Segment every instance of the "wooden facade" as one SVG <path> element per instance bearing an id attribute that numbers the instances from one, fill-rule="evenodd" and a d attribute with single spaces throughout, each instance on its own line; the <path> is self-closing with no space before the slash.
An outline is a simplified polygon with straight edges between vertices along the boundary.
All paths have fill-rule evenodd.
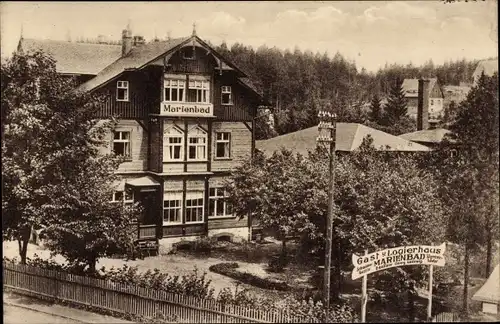
<path id="1" fill-rule="evenodd" d="M 233 168 L 250 159 L 254 142 L 252 127 L 260 97 L 239 82 L 240 72 L 229 69 L 222 70 L 220 62 L 205 48 L 195 46 L 194 59 L 184 59 L 183 50 L 191 48 L 187 45 L 166 57 L 167 64 L 163 65 L 163 57 L 140 70 L 128 71 L 104 85 L 97 91 L 106 97 L 98 116 L 105 119 L 116 115 L 119 119 L 116 131 L 129 131 L 131 135 L 130 145 L 131 159 L 122 164 L 118 170 L 126 180 L 130 173 L 138 173 L 133 177 L 142 176 L 147 177 L 159 184 L 146 190 L 140 185 L 133 185 L 134 199 L 146 207 L 137 230 L 139 240 L 149 240 L 199 235 L 206 235 L 212 230 L 218 230 L 248 227 L 248 218 L 231 215 L 220 217 L 209 217 L 210 188 L 222 188 L 226 177 Z M 210 81 L 209 103 L 213 105 L 213 116 L 162 115 L 160 110 L 164 97 L 164 77 L 171 74 L 182 76 L 188 85 L 190 79 L 204 77 Z M 197 126 L 207 134 L 205 159 L 193 161 L 187 158 L 189 132 Z M 173 193 L 182 193 L 182 223 L 169 224 L 164 222 L 164 196 Z M 184 137 L 183 142 L 182 159 L 173 161 L 164 157 L 166 131 L 174 126 Z M 186 223 L 186 196 L 193 192 L 203 192 L 203 222 Z M 230 134 L 230 155 L 225 157 L 216 157 L 217 133 Z M 117 81 L 129 81 L 129 101 L 116 101 Z M 224 105 L 221 101 L 221 86 L 231 86 L 231 103 Z"/>

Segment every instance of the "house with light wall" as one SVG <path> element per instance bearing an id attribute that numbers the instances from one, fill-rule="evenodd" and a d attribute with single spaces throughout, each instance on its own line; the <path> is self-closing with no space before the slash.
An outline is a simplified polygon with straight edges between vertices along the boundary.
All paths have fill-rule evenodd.
<path id="1" fill-rule="evenodd" d="M 444 106 L 444 95 L 437 78 L 429 78 L 429 84 L 428 88 L 424 94 L 428 99 L 429 104 L 427 112 L 423 112 L 428 115 L 428 122 L 430 127 L 437 123 L 442 115 Z M 404 79 L 402 86 L 405 93 L 405 97 L 407 101 L 408 115 L 409 116 L 417 120 L 418 94 L 418 79 Z"/>
<path id="2" fill-rule="evenodd" d="M 215 236 L 227 236 L 234 239 L 249 239 L 250 228 L 246 215 L 235 215 L 225 196 L 224 185 L 232 169 L 252 156 L 255 143 L 254 120 L 263 98 L 242 70 L 223 57 L 193 31 L 192 36 L 147 42 L 140 36 L 133 36 L 129 27 L 122 31 L 121 45 L 79 43 L 45 40 L 19 39 L 18 51 L 26 51 L 39 49 L 53 56 L 56 62 L 56 69 L 60 74 L 76 77 L 80 84 L 78 90 L 101 94 L 106 98 L 96 117 L 104 120 L 118 115 L 118 124 L 109 137 L 109 146 L 102 149 L 104 153 L 114 152 L 127 158 L 117 171 L 121 181 L 115 184 L 115 192 L 111 200 L 126 204 L 138 202 L 145 208 L 136 225 L 137 241 L 153 243 L 157 247 L 168 249 L 174 243 L 184 239 L 191 240 L 202 235 Z"/>

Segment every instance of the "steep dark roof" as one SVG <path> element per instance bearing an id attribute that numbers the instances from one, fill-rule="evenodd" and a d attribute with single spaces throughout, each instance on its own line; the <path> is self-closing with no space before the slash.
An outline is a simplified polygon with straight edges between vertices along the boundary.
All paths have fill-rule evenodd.
<path id="1" fill-rule="evenodd" d="M 408 97 L 418 97 L 418 79 L 404 79 L 402 86 L 405 92 L 405 96 Z M 431 93 L 433 89 L 437 82 L 437 78 L 430 78 L 429 81 L 429 93 Z"/>
<path id="2" fill-rule="evenodd" d="M 358 149 L 365 137 L 369 134 L 373 139 L 373 144 L 376 149 L 390 151 L 430 151 L 431 149 L 423 145 L 409 141 L 405 139 L 356 123 L 337 123 L 336 136 L 336 150 L 349 152 Z M 314 150 L 317 144 L 316 140 L 318 136 L 318 126 L 313 127 L 265 140 L 256 141 L 256 148 L 269 155 L 283 147 L 292 151 L 306 156 L 310 150 Z"/>
<path id="3" fill-rule="evenodd" d="M 185 37 L 183 38 L 177 38 L 166 41 L 152 42 L 137 47 L 133 47 L 130 52 L 126 55 L 117 59 L 98 73 L 96 77 L 81 85 L 79 89 L 86 91 L 91 90 L 109 81 L 122 73 L 127 69 L 137 69 L 150 62 L 181 44 L 191 37 Z"/>
<path id="4" fill-rule="evenodd" d="M 56 61 L 56 69 L 59 73 L 96 75 L 107 66 L 120 57 L 121 53 L 121 45 L 96 44 L 88 43 L 76 43 L 65 41 L 30 39 L 26 39 L 22 38 L 19 43 L 18 49 L 26 52 L 30 51 L 41 50 L 46 53 L 51 55 Z"/>

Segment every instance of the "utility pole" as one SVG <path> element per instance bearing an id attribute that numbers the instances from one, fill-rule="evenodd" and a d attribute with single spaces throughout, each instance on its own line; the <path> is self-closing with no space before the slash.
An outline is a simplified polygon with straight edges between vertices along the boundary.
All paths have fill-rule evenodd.
<path id="1" fill-rule="evenodd" d="M 325 254 L 324 277 L 323 298 L 327 316 L 330 304 L 331 267 L 332 242 L 333 236 L 333 232 L 332 225 L 333 221 L 334 203 L 335 173 L 336 153 L 335 155 L 336 143 L 336 119 L 337 117 L 335 113 L 320 111 L 318 115 L 319 121 L 318 129 L 319 131 L 318 143 L 325 143 L 328 145 L 329 163 L 329 188 L 328 209 L 326 225 L 326 243 Z"/>

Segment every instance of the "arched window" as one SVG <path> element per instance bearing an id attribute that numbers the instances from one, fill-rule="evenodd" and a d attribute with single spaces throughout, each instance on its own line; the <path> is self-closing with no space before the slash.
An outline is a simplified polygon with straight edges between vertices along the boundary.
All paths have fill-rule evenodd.
<path id="1" fill-rule="evenodd" d="M 198 126 L 193 126 L 195 127 L 190 128 L 188 134 L 188 160 L 195 161 L 203 161 L 207 159 L 207 132 Z"/>
<path id="2" fill-rule="evenodd" d="M 183 156 L 184 138 L 184 134 L 182 130 L 175 126 L 171 126 L 166 128 L 164 132 L 164 136 L 163 141 L 164 145 L 163 154 L 163 161 L 181 161 L 184 159 Z"/>

